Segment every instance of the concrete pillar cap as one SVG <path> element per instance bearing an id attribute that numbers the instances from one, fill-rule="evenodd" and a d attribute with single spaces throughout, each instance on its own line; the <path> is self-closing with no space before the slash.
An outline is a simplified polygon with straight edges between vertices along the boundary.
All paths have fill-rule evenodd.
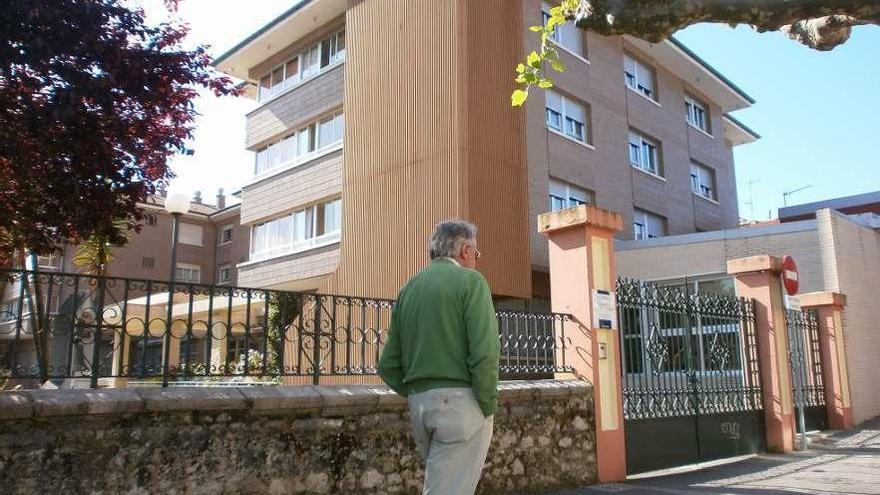
<path id="1" fill-rule="evenodd" d="M 838 292 L 826 291 L 822 291 L 818 292 L 814 292 L 797 295 L 802 307 L 811 307 L 830 306 L 845 307 L 847 302 L 846 295 Z"/>
<path id="2" fill-rule="evenodd" d="M 768 255 L 759 255 L 755 256 L 733 259 L 727 261 L 727 274 L 732 275 L 756 272 L 769 271 L 779 272 L 782 264 L 782 258 Z"/>
<path id="3" fill-rule="evenodd" d="M 583 226 L 587 226 L 616 232 L 623 229 L 623 220 L 621 214 L 590 205 L 582 205 L 572 208 L 540 214 L 538 218 L 538 232 L 548 235 L 554 232 Z"/>

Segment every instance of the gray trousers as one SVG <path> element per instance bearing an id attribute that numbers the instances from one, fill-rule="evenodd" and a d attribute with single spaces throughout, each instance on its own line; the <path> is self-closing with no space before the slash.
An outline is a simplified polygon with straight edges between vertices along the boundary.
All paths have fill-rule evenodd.
<path id="1" fill-rule="evenodd" d="M 471 495 L 475 492 L 487 454 L 493 431 L 493 416 L 485 417 L 479 407 L 472 390 L 468 388 L 440 388 L 408 396 L 410 409 L 412 432 L 419 452 L 425 464 L 425 476 L 423 495 Z"/>

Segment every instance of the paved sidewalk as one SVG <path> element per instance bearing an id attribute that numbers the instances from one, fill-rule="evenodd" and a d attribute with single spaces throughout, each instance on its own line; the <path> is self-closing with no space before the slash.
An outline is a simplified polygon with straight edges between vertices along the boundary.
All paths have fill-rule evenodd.
<path id="1" fill-rule="evenodd" d="M 876 418 L 857 429 L 821 436 L 812 443 L 810 450 L 787 455 L 762 454 L 742 461 L 691 472 L 658 477 L 630 480 L 625 483 L 599 485 L 547 495 L 591 495 L 613 493 L 632 495 L 660 494 L 667 495 L 717 494 L 732 495 L 788 495 L 799 494 L 820 495 L 839 494 L 862 495 L 880 495 L 880 418 Z"/>

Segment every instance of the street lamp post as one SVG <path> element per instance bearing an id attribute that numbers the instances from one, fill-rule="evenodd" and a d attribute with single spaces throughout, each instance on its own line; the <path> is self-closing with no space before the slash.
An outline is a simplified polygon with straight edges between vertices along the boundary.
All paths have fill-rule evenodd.
<path id="1" fill-rule="evenodd" d="M 165 334 L 163 341 L 163 360 L 162 365 L 163 379 L 162 386 L 167 387 L 168 383 L 170 364 L 170 348 L 172 333 L 173 303 L 173 296 L 175 289 L 177 249 L 179 238 L 179 227 L 181 215 L 188 211 L 190 203 L 190 199 L 188 195 L 184 193 L 179 192 L 175 193 L 170 193 L 165 200 L 164 206 L 166 211 L 173 216 L 172 231 L 170 274 L 168 288 L 168 297 Z"/>

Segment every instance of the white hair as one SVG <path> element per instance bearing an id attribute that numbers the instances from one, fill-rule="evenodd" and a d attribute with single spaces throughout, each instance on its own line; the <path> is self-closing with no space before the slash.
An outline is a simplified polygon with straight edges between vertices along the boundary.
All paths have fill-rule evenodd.
<path id="1" fill-rule="evenodd" d="M 429 254 L 431 259 L 441 258 L 445 257 L 454 258 L 460 249 L 463 243 L 476 239 L 477 232 L 477 228 L 474 224 L 461 220 L 455 219 L 441 222 L 436 226 L 429 243 Z"/>

